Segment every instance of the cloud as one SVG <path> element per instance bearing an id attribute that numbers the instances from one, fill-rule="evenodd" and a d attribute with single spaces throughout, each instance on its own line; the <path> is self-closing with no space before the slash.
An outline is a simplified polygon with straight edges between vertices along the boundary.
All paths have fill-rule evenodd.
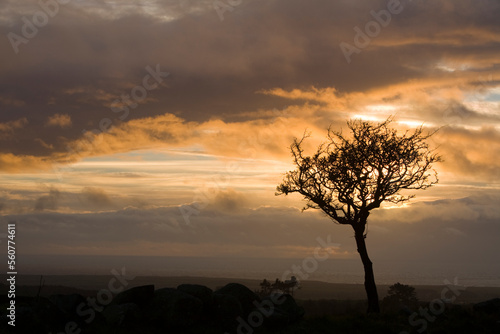
<path id="1" fill-rule="evenodd" d="M 6 189 L 21 197 L 2 200 L 8 213 L 21 213 L 15 217 L 35 225 L 25 225 L 33 244 L 32 251 L 88 250 L 111 252 L 127 251 L 160 254 L 198 254 L 200 249 L 222 255 L 237 249 L 260 254 L 294 254 L 313 246 L 315 237 L 335 231 L 349 256 L 357 256 L 349 229 L 338 229 L 317 216 L 301 215 L 294 208 L 256 208 L 255 203 L 264 201 L 241 184 L 268 189 L 278 170 L 262 171 L 261 184 L 253 184 L 246 170 L 233 174 L 234 190 L 220 191 L 200 214 L 192 217 L 192 226 L 185 226 L 178 206 L 160 207 L 166 203 L 190 202 L 192 185 L 186 175 L 169 169 L 172 175 L 150 176 L 118 165 L 92 168 L 74 163 L 141 150 L 191 150 L 217 161 L 251 161 L 260 168 L 274 164 L 284 171 L 290 160 L 289 146 L 294 137 L 300 137 L 306 129 L 313 133 L 306 151 L 311 153 L 324 138 L 329 124 L 339 130 L 350 117 L 379 120 L 395 113 L 397 126 L 403 130 L 423 124 L 430 130 L 443 126 L 431 139 L 446 161 L 438 166 L 443 186 L 432 190 L 435 197 L 472 197 L 460 185 L 495 188 L 499 178 L 500 102 L 499 24 L 500 3 L 493 1 L 403 1 L 404 9 L 347 64 L 338 44 L 342 42 L 354 43 L 355 29 L 374 19 L 369 12 L 386 8 L 387 1 L 338 1 L 264 0 L 244 1 L 220 21 L 211 1 L 169 1 L 120 4 L 100 1 L 73 2 L 60 7 L 60 12 L 15 54 L 7 38 L 1 39 L 0 95 L 0 171 L 4 173 L 35 173 L 25 180 L 54 182 L 54 176 L 35 172 L 57 170 L 78 189 L 75 194 L 62 187 L 41 193 L 15 185 L 17 175 L 3 175 Z M 472 256 L 497 248 L 489 243 L 498 231 L 498 208 L 475 199 L 471 202 L 456 200 L 413 204 L 403 209 L 386 209 L 372 215 L 370 238 L 378 245 L 394 244 L 390 252 L 379 246 L 373 253 L 400 256 L 427 258 L 444 249 L 463 255 L 470 248 Z M 115 100 L 131 94 L 148 73 L 145 67 L 158 65 L 172 74 L 135 107 L 128 105 L 129 115 L 116 113 L 110 108 Z M 3 1 L 0 17 L 0 34 L 21 33 L 24 15 L 29 18 L 40 7 L 35 0 Z M 138 176 L 144 184 L 173 191 L 169 196 L 151 191 L 145 196 L 127 187 L 127 194 L 117 193 L 125 179 Z M 210 173 L 203 164 L 190 181 L 194 183 Z M 46 246 L 45 239 L 54 242 L 49 250 Z M 206 160 L 193 160 L 180 167 Z"/>
<path id="2" fill-rule="evenodd" d="M 43 148 L 51 150 L 54 149 L 54 145 L 48 144 L 45 142 L 40 138 L 35 138 L 34 141 L 39 143 Z"/>
<path id="3" fill-rule="evenodd" d="M 452 227 L 448 227 L 444 229 L 446 230 L 445 231 L 451 235 L 456 236 L 466 236 L 466 234 L 458 229 Z"/>
<path id="4" fill-rule="evenodd" d="M 5 138 L 9 138 L 13 136 L 15 130 L 20 129 L 22 129 L 28 122 L 27 118 L 26 117 L 22 117 L 22 118 L 16 120 L 3 123 L 0 123 L 0 139 Z"/>
<path id="5" fill-rule="evenodd" d="M 248 203 L 248 201 L 243 193 L 236 192 L 234 189 L 229 189 L 227 190 L 216 191 L 216 193 L 209 203 L 209 208 L 213 210 L 224 212 L 231 212 L 235 213 L 245 209 Z"/>
<path id="6" fill-rule="evenodd" d="M 0 169 L 2 172 L 13 173 L 24 173 L 32 171 L 48 170 L 52 167 L 52 163 L 46 158 L 26 155 L 15 155 L 11 153 L 0 153 Z"/>
<path id="7" fill-rule="evenodd" d="M 368 227 L 368 241 L 371 247 L 376 247 L 374 258 L 389 260 L 423 262 L 430 263 L 431 259 L 437 263 L 459 259 L 461 264 L 466 267 L 468 263 L 477 261 L 494 262 L 494 257 L 491 252 L 496 252 L 497 245 L 494 236 L 500 232 L 500 226 L 499 222 L 500 214 L 495 205 L 499 198 L 497 190 L 481 191 L 474 195 L 471 188 L 463 188 L 471 195 L 463 198 L 418 202 L 411 203 L 407 206 L 393 209 L 382 209 L 374 211 L 370 217 Z M 374 246 L 382 244 L 388 247 Z M 394 253 L 396 249 L 398 254 Z"/>
<path id="8" fill-rule="evenodd" d="M 209 154 L 232 157 L 259 158 L 263 159 L 274 157 L 289 156 L 288 147 L 295 136 L 303 134 L 303 124 L 297 123 L 294 116 L 244 122 L 225 122 L 221 120 L 213 120 L 201 123 L 190 122 L 171 114 L 165 114 L 159 116 L 134 120 L 117 125 L 106 132 L 101 132 L 96 135 L 89 132 L 81 139 L 68 143 L 69 150 L 63 154 L 52 157 L 55 159 L 73 161 L 86 157 L 118 153 L 147 148 L 179 148 L 199 145 Z"/>
<path id="9" fill-rule="evenodd" d="M 438 147 L 445 160 L 443 166 L 444 170 L 455 174 L 456 179 L 464 179 L 478 181 L 480 180 L 488 182 L 500 179 L 500 162 L 496 158 L 500 152 L 500 130 L 490 126 L 484 126 L 478 129 L 467 129 L 452 127 L 442 128 L 436 135 L 434 139 Z"/>
<path id="10" fill-rule="evenodd" d="M 82 191 L 83 200 L 95 208 L 109 208 L 114 206 L 112 200 L 104 190 L 99 188 L 93 187 L 84 187 Z"/>
<path id="11" fill-rule="evenodd" d="M 439 125 L 445 123 L 448 106 L 454 103 L 461 104 L 468 93 L 478 91 L 481 76 L 498 77 L 496 38 L 498 5 L 488 2 L 458 1 L 450 12 L 448 7 L 428 2 L 405 3 L 405 11 L 392 18 L 391 23 L 347 66 L 338 45 L 342 41 L 353 41 L 355 26 L 362 26 L 370 17 L 370 10 L 380 10 L 387 4 L 380 2 L 324 2 L 309 6 L 300 1 L 249 1 L 226 14 L 224 22 L 220 21 L 211 1 L 176 1 L 118 6 L 97 2 L 65 5 L 36 38 L 21 47 L 21 54 L 6 53 L 7 61 L 0 65 L 0 77 L 6 88 L 2 98 L 25 103 L 11 105 L 12 115 L 24 115 L 30 122 L 15 142 L 1 143 L 14 156 L 38 156 L 45 159 L 65 155 L 67 145 L 85 141 L 82 132 L 99 129 L 102 120 L 108 119 L 121 131 L 108 135 L 102 149 L 96 148 L 93 154 L 133 150 L 142 144 L 152 146 L 188 145 L 195 140 L 204 139 L 215 154 L 234 151 L 230 144 L 233 140 L 258 152 L 262 146 L 264 157 L 280 155 L 290 138 L 301 134 L 306 127 L 324 127 L 356 115 L 385 117 L 396 112 L 401 118 Z M 110 108 L 111 103 L 141 83 L 147 72 L 144 67 L 156 65 L 172 74 L 163 85 L 148 94 L 147 102 L 130 109 L 128 117 L 122 121 Z M 252 134 L 270 130 L 269 123 L 257 110 L 282 110 L 286 106 L 302 111 L 288 118 L 294 128 L 272 143 L 261 144 L 263 136 L 252 139 Z M 173 131 L 158 125 L 151 130 L 141 129 L 128 136 L 122 130 L 161 120 L 163 115 L 173 115 L 187 125 L 192 121 L 199 131 L 223 130 L 211 136 L 183 126 L 192 137 L 163 136 Z M 35 2 L 18 2 L 8 5 L 11 22 L 0 26 L 5 33 L 21 30 L 22 22 L 19 18 L 38 8 Z M 498 117 L 487 117 L 464 105 L 464 125 L 498 121 Z M 52 115 L 54 126 L 46 127 L 46 115 Z M 239 131 L 258 145 L 248 144 Z M 3 114 L 1 122 L 13 121 Z M 492 80 L 486 86 L 498 85 L 498 81 Z M 5 50 L 12 49 L 5 38 Z M 445 12 L 448 20 L 440 20 Z M 130 52 L 131 46 L 139 52 Z"/>
<path id="12" fill-rule="evenodd" d="M 338 116 L 332 117 L 325 107 L 306 104 L 302 106 L 291 106 L 278 111 L 262 110 L 255 113 L 256 120 L 248 121 L 226 122 L 222 120 L 212 120 L 200 123 L 187 121 L 177 116 L 168 114 L 118 123 L 106 132 L 95 135 L 89 132 L 80 139 L 67 143 L 68 151 L 54 154 L 50 157 L 17 156 L 12 154 L 0 154 L 0 169 L 9 172 L 50 169 L 60 163 L 75 162 L 87 157 L 109 155 L 147 148 L 184 148 L 196 145 L 208 154 L 229 158 L 272 159 L 289 161 L 289 146 L 294 137 L 300 137 L 306 129 L 314 135 L 307 142 L 307 152 L 312 152 L 319 143 L 325 140 L 326 128 L 329 124 L 338 129 L 345 127 L 345 120 Z M 487 126 L 467 128 L 455 126 L 441 128 L 431 139 L 432 145 L 445 159 L 439 170 L 445 172 L 448 178 L 463 179 L 488 182 L 498 178 L 498 164 L 491 153 L 498 149 L 499 136 L 496 127 Z M 407 127 L 404 123 L 410 119 L 397 115 L 395 126 Z M 52 147 L 40 139 L 34 139 L 45 148 Z M 341 98 L 347 101 L 353 99 L 345 96 Z M 250 113 L 244 117 L 251 117 Z"/>
<path id="13" fill-rule="evenodd" d="M 214 245 L 213 255 L 220 251 L 222 255 L 241 253 L 244 249 L 257 248 L 262 255 L 268 252 L 271 248 L 282 249 L 278 256 L 289 255 L 283 251 L 287 249 L 293 251 L 293 247 L 315 247 L 318 234 L 329 233 L 324 218 L 317 214 L 309 213 L 301 215 L 299 210 L 282 208 L 277 210 L 269 208 L 241 210 L 237 212 L 227 212 L 225 208 L 208 208 L 191 217 L 190 225 L 185 223 L 178 206 L 148 209 L 128 209 L 102 213 L 72 214 L 49 213 L 37 214 L 13 215 L 6 218 L 17 221 L 19 225 L 26 223 L 23 234 L 30 243 L 30 252 L 42 251 L 47 254 L 59 248 L 71 247 L 75 249 L 87 248 L 86 253 L 116 247 L 116 250 L 128 245 L 128 254 L 152 254 L 148 249 L 140 249 L 140 245 L 147 244 L 160 246 L 153 254 L 163 254 L 163 249 L 176 245 L 193 253 L 197 246 Z M 318 230 L 310 229 L 311 224 L 319 228 Z M 283 234 L 286 238 L 275 238 Z M 53 229 L 54 224 L 58 225 L 57 230 Z"/>
<path id="14" fill-rule="evenodd" d="M 318 236 L 325 240 L 330 234 L 332 242 L 340 244 L 335 257 L 358 259 L 352 228 L 333 224 L 331 220 L 317 211 L 302 212 L 296 208 L 276 207 L 241 208 L 237 211 L 229 210 L 224 205 L 217 207 L 207 207 L 189 217 L 189 224 L 186 223 L 178 206 L 143 209 L 133 208 L 113 211 L 88 213 L 62 213 L 48 212 L 5 216 L 4 219 L 17 221 L 20 234 L 25 238 L 25 251 L 29 253 L 48 254 L 64 251 L 68 254 L 149 255 L 227 256 L 278 257 L 289 257 L 304 258 L 311 255 L 316 246 Z M 461 258 L 465 266 L 468 261 L 482 261 L 495 263 L 499 249 L 497 237 L 500 232 L 499 215 L 496 209 L 499 195 L 489 196 L 473 196 L 463 199 L 417 203 L 395 209 L 380 209 L 373 213 L 369 220 L 367 241 L 369 251 L 375 263 L 382 260 L 387 261 L 445 261 Z M 221 196 L 227 199 L 229 191 Z"/>
<path id="15" fill-rule="evenodd" d="M 54 114 L 48 118 L 48 120 L 46 124 L 48 126 L 55 126 L 59 127 L 64 128 L 70 127 L 72 124 L 71 117 L 67 114 Z"/>
<path id="16" fill-rule="evenodd" d="M 61 196 L 61 194 L 59 190 L 55 188 L 51 188 L 48 195 L 42 196 L 37 199 L 35 203 L 34 209 L 35 211 L 56 210 L 58 207 L 58 203 Z"/>
<path id="17" fill-rule="evenodd" d="M 7 106 L 21 107 L 25 105 L 25 102 L 20 100 L 13 99 L 8 97 L 0 96 L 0 104 Z"/>

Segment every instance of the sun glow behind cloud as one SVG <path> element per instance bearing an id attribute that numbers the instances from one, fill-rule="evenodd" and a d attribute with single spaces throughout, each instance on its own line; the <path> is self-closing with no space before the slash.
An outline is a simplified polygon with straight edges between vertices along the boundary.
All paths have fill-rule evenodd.
<path id="1" fill-rule="evenodd" d="M 5 219 L 17 219 L 26 230 L 26 252 L 90 252 L 94 254 L 217 255 L 247 254 L 293 256 L 312 250 L 316 237 L 333 233 L 342 245 L 338 255 L 357 256 L 350 230 L 335 226 L 321 213 L 299 213 L 304 204 L 300 196 L 273 196 L 284 172 L 293 169 L 289 148 L 294 138 L 310 132 L 305 144 L 310 154 L 326 139 L 327 128 L 345 131 L 348 118 L 382 121 L 394 115 L 394 126 L 403 131 L 423 125 L 426 132 L 441 128 L 429 141 L 446 160 L 438 166 L 440 184 L 421 193 L 406 206 L 385 206 L 370 217 L 375 255 L 421 258 L 444 250 L 467 257 L 464 249 L 487 251 L 498 230 L 498 197 L 500 173 L 500 103 L 498 51 L 498 6 L 492 2 L 457 1 L 462 5 L 429 1 L 410 1 L 400 17 L 394 17 L 388 27 L 347 64 L 338 43 L 353 40 L 353 27 L 362 24 L 377 2 L 319 2 L 312 7 L 299 0 L 249 1 L 225 13 L 224 22 L 219 19 L 212 0 L 126 1 L 75 0 L 60 8 L 60 12 L 16 55 L 4 37 L 0 67 L 0 150 L 0 211 Z M 123 119 L 110 108 L 113 101 L 142 83 L 146 67 L 158 64 L 172 75 Z M 9 1 L 0 14 L 1 35 L 21 31 L 23 17 L 40 8 L 36 0 Z M 113 128 L 95 137 L 95 145 L 90 145 L 82 130 L 98 129 L 103 118 L 113 120 Z M 182 209 L 194 210 L 188 226 L 181 215 Z M 391 254 L 383 248 L 390 244 L 400 248 L 400 254 Z M 416 241 L 413 247 L 393 236 L 397 234 Z"/>

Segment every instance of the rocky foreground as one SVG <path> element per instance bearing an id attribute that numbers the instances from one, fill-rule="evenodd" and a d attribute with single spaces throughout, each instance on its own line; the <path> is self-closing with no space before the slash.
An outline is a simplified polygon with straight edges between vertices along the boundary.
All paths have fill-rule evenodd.
<path id="1" fill-rule="evenodd" d="M 174 288 L 163 288 L 155 289 L 155 285 L 140 285 L 126 290 L 110 283 L 107 288 L 87 294 L 81 293 L 45 294 L 49 297 L 16 296 L 15 328 L 8 325 L 10 313 L 8 295 L 0 295 L 0 333 L 99 334 L 103 333 L 126 334 L 132 333 L 149 334 L 163 333 L 204 334 L 241 334 L 282 334 L 369 333 L 373 334 L 428 333 L 488 333 L 495 334 L 500 333 L 500 297 L 477 303 L 455 304 L 445 304 L 436 299 L 430 302 L 420 302 L 411 309 L 404 305 L 381 303 L 383 313 L 374 315 L 366 315 L 366 302 L 361 300 L 299 300 L 297 304 L 293 297 L 287 294 L 277 294 L 261 297 L 242 284 L 230 283 L 213 290 L 204 285 L 194 284 L 181 284 Z"/>
<path id="2" fill-rule="evenodd" d="M 303 308 L 297 305 L 293 297 L 287 294 L 275 294 L 262 298 L 242 284 L 230 283 L 215 291 L 203 285 L 183 284 L 175 288 L 167 288 L 155 289 L 154 285 L 137 286 L 121 292 L 113 298 L 109 291 L 102 291 L 94 298 L 86 298 L 78 294 L 63 295 L 59 294 L 44 298 L 18 298 L 15 314 L 15 333 L 55 333 L 59 334 L 96 333 L 251 333 L 259 329 L 283 329 L 301 319 L 304 314 Z M 11 330 L 7 324 L 9 320 L 6 308 L 2 307 L 2 332 Z"/>

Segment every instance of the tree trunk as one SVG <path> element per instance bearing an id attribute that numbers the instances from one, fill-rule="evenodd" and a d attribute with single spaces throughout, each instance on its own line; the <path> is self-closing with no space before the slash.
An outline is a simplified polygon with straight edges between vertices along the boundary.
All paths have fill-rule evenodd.
<path id="1" fill-rule="evenodd" d="M 365 226 L 363 223 L 362 228 L 354 228 L 355 232 L 355 238 L 357 246 L 357 250 L 360 255 L 364 267 L 365 275 L 365 280 L 364 284 L 367 295 L 368 301 L 368 313 L 378 313 L 380 312 L 378 295 L 374 277 L 372 263 L 368 255 L 365 242 L 364 229 L 365 231 Z"/>

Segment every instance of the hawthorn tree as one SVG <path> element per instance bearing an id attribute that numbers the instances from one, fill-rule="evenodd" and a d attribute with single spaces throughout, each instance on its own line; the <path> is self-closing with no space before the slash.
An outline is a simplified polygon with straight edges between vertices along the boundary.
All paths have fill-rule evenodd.
<path id="1" fill-rule="evenodd" d="M 427 140 L 434 133 L 424 133 L 422 127 L 402 133 L 391 127 L 392 117 L 381 123 L 375 123 L 358 120 L 353 120 L 346 122 L 352 135 L 348 136 L 328 128 L 328 141 L 320 145 L 315 154 L 310 156 L 304 155 L 303 142 L 308 136 L 304 135 L 300 141 L 296 138 L 291 146 L 291 151 L 296 169 L 285 174 L 283 181 L 277 188 L 276 195 L 298 193 L 308 201 L 304 210 L 311 208 L 321 210 L 336 223 L 342 225 L 349 225 L 353 228 L 358 252 L 364 267 L 365 277 L 364 284 L 368 300 L 368 313 L 376 313 L 380 312 L 378 295 L 375 282 L 372 263 L 368 255 L 365 241 L 367 220 L 371 210 L 378 208 L 383 202 L 400 203 L 410 200 L 415 195 L 402 195 L 401 191 L 407 189 L 425 189 L 438 182 L 437 173 L 432 167 L 433 163 L 441 161 L 441 157 L 429 148 Z"/>

